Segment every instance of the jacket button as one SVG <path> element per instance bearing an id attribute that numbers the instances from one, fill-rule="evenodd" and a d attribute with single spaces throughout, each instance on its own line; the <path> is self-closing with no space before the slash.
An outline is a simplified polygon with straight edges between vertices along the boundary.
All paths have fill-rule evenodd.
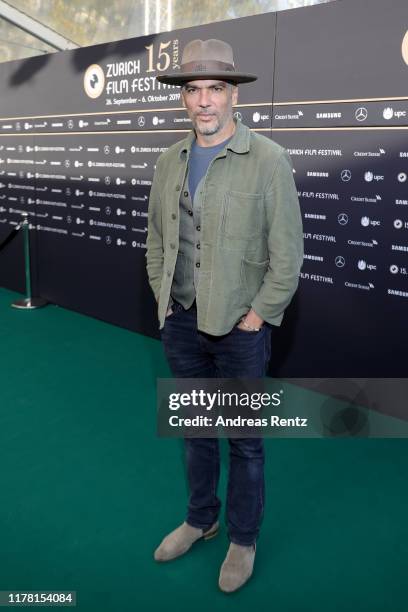
<path id="1" fill-rule="evenodd" d="M 199 224 L 197 227 L 196 225 L 196 230 L 199 231 L 200 231 L 201 228 Z"/>
<path id="2" fill-rule="evenodd" d="M 188 214 L 191 216 L 193 216 L 193 211 L 192 210 L 188 210 Z"/>
<path id="3" fill-rule="evenodd" d="M 195 264 L 198 269 L 200 266 L 200 262 L 198 262 Z"/>
<path id="4" fill-rule="evenodd" d="M 170 246 L 171 249 L 175 249 L 175 244 L 173 243 L 171 243 Z"/>
<path id="5" fill-rule="evenodd" d="M 186 197 L 188 197 L 189 193 L 188 195 L 188 191 L 184 191 L 184 194 L 182 194 Z"/>
<path id="6" fill-rule="evenodd" d="M 179 185 L 176 185 L 176 191 L 180 191 L 181 189 L 181 185 L 177 184 Z"/>
<path id="7" fill-rule="evenodd" d="M 199 249 L 200 249 L 200 243 L 197 243 L 196 248 Z"/>
<path id="8" fill-rule="evenodd" d="M 171 217 L 174 221 L 176 218 L 176 214 L 174 213 L 172 213 Z"/>

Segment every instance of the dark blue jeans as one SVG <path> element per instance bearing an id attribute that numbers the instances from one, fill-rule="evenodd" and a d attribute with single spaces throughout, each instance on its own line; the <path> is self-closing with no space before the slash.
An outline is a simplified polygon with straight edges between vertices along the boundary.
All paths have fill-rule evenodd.
<path id="1" fill-rule="evenodd" d="M 197 313 L 195 303 L 188 311 L 176 302 L 173 306 L 173 313 L 166 318 L 164 327 L 161 332 L 165 352 L 174 378 L 209 378 L 264 377 L 270 357 L 271 327 L 265 323 L 259 332 L 244 331 L 235 326 L 230 333 L 220 336 L 214 336 L 197 331 Z M 229 442 L 230 452 L 226 514 L 229 539 L 234 543 L 248 546 L 254 544 L 258 536 L 264 508 L 265 487 L 264 478 L 264 447 L 262 438 L 230 438 Z M 217 492 L 220 470 L 220 459 L 218 439 L 210 438 L 185 438 L 187 475 L 190 493 L 186 521 L 192 526 L 206 530 L 217 520 L 221 505 Z"/>

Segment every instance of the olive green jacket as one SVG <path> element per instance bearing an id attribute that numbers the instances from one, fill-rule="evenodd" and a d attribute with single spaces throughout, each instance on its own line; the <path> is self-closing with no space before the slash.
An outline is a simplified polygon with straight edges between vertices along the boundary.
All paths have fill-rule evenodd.
<path id="1" fill-rule="evenodd" d="M 280 325 L 286 308 L 296 290 L 303 259 L 303 234 L 301 216 L 290 156 L 285 149 L 265 136 L 253 132 L 237 119 L 235 134 L 221 152 L 211 161 L 201 187 L 201 254 L 199 283 L 196 288 L 197 324 L 199 330 L 216 336 L 228 333 L 244 314 L 252 308 L 263 319 L 273 325 Z M 149 282 L 158 303 L 158 314 L 160 330 L 164 325 L 179 245 L 179 199 L 187 168 L 191 145 L 196 134 L 192 129 L 187 137 L 173 145 L 158 157 L 149 200 L 147 248 L 146 257 Z"/>

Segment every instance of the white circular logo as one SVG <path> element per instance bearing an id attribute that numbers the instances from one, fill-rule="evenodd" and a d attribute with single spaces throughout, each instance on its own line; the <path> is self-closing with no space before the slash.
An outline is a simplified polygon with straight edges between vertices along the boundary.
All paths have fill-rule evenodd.
<path id="1" fill-rule="evenodd" d="M 253 120 L 256 124 L 257 123 L 260 121 L 260 113 L 258 112 L 254 112 L 253 115 Z"/>
<path id="2" fill-rule="evenodd" d="M 406 64 L 408 65 L 408 30 L 405 34 L 405 35 L 402 42 L 402 56 Z"/>
<path id="3" fill-rule="evenodd" d="M 372 182 L 374 177 L 373 173 L 371 171 L 367 171 L 364 176 L 365 181 L 368 182 Z"/>
<path id="4" fill-rule="evenodd" d="M 365 107 L 361 107 L 356 110 L 355 115 L 356 119 L 361 122 L 366 120 L 368 116 L 368 113 L 366 108 Z"/>
<path id="5" fill-rule="evenodd" d="M 342 268 L 345 266 L 345 260 L 343 256 L 337 256 L 335 259 L 335 263 L 337 267 Z"/>
<path id="6" fill-rule="evenodd" d="M 392 108 L 388 107 L 384 109 L 383 114 L 384 119 L 388 120 L 392 119 L 394 112 Z"/>
<path id="7" fill-rule="evenodd" d="M 235 111 L 233 115 L 236 119 L 241 120 L 242 120 L 242 115 L 240 111 Z"/>
<path id="8" fill-rule="evenodd" d="M 348 169 L 346 169 L 341 172 L 341 177 L 342 181 L 347 182 L 351 180 L 351 171 Z"/>
<path id="9" fill-rule="evenodd" d="M 390 268 L 390 272 L 393 274 L 397 274 L 399 270 L 398 266 L 394 265 L 391 265 Z"/>
<path id="10" fill-rule="evenodd" d="M 105 81 L 105 76 L 102 68 L 97 64 L 93 64 L 87 68 L 84 77 L 84 86 L 85 92 L 90 98 L 95 99 L 99 97 L 102 93 L 104 89 Z"/>
<path id="11" fill-rule="evenodd" d="M 404 172 L 402 172 L 398 174 L 398 181 L 402 183 L 402 182 L 406 182 L 407 178 L 407 174 Z"/>
<path id="12" fill-rule="evenodd" d="M 363 260 L 359 260 L 357 266 L 358 264 L 358 269 L 362 271 L 366 269 L 367 265 L 365 261 Z"/>
<path id="13" fill-rule="evenodd" d="M 139 127 L 143 127 L 145 124 L 145 117 L 143 116 L 139 116 L 138 119 L 138 123 Z"/>
<path id="14" fill-rule="evenodd" d="M 349 219 L 348 215 L 345 213 L 340 213 L 338 216 L 338 223 L 341 225 L 345 225 L 348 223 Z"/>
<path id="15" fill-rule="evenodd" d="M 153 125 L 156 125 L 154 126 L 158 125 L 158 123 L 159 121 L 157 116 L 154 116 L 152 120 Z"/>
<path id="16" fill-rule="evenodd" d="M 365 227 L 369 226 L 370 222 L 370 221 L 369 217 L 365 216 L 361 218 L 361 225 Z"/>
<path id="17" fill-rule="evenodd" d="M 403 223 L 401 219 L 395 219 L 394 222 L 394 227 L 397 229 L 401 229 L 403 225 Z"/>

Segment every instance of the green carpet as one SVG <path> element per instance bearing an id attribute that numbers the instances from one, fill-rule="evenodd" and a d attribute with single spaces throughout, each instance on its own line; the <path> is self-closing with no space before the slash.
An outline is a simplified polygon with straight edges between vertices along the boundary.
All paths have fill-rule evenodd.
<path id="1" fill-rule="evenodd" d="M 18 295 L 0 288 L 0 368 L 1 386 L 0 431 L 0 530 L 0 590 L 76 590 L 78 610 L 85 612 L 118 612 L 174 609 L 193 612 L 254 610 L 331 612 L 357 610 L 361 612 L 406 611 L 407 509 L 408 444 L 406 440 L 364 439 L 294 439 L 266 440 L 267 460 L 266 470 L 267 488 L 266 507 L 253 578 L 241 591 L 229 596 L 218 591 L 218 571 L 228 548 L 223 514 L 221 535 L 210 541 L 197 543 L 188 555 L 168 564 L 155 564 L 151 554 L 164 535 L 183 521 L 187 496 L 182 441 L 156 438 L 155 378 L 170 376 L 160 342 L 52 305 L 36 311 L 22 312 L 8 306 Z M 225 500 L 227 443 L 224 439 L 220 497 Z"/>

